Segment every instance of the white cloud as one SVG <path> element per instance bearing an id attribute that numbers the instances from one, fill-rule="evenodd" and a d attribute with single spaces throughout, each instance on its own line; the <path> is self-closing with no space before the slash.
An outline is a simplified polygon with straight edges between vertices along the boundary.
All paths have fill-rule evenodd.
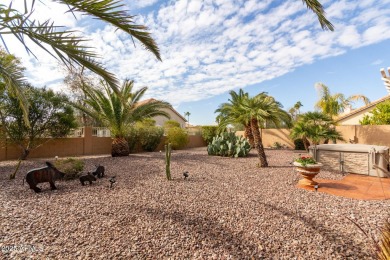
<path id="1" fill-rule="evenodd" d="M 323 1 L 330 19 L 336 28 L 336 32 L 322 31 L 315 15 L 311 12 L 299 0 L 287 0 L 278 5 L 272 0 L 243 1 L 229 0 L 181 0 L 166 2 L 152 12 L 138 17 L 137 23 L 147 25 L 160 48 L 163 62 L 158 61 L 137 42 L 135 48 L 131 39 L 123 33 L 109 26 L 90 32 L 84 29 L 85 35 L 92 39 L 91 44 L 101 56 L 105 66 L 120 77 L 134 79 L 137 86 L 149 85 L 148 95 L 171 102 L 174 106 L 184 102 L 208 98 L 227 91 L 277 77 L 289 72 L 302 65 L 311 63 L 324 58 L 339 55 L 352 49 L 389 39 L 390 9 L 389 0 L 381 1 L 365 0 L 357 2 L 352 0 L 340 1 Z M 48 59 L 40 60 L 40 67 L 34 69 L 34 62 L 27 58 L 31 79 L 35 82 L 43 82 L 45 68 L 50 74 L 52 65 Z M 134 2 L 139 7 L 142 2 L 146 6 L 157 5 L 155 0 Z M 47 81 L 53 82 L 61 76 L 56 73 L 47 76 Z"/>

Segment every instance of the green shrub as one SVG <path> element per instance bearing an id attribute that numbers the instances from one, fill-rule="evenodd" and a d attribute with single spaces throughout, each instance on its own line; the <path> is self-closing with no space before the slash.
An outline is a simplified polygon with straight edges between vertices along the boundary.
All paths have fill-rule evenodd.
<path id="1" fill-rule="evenodd" d="M 295 150 L 305 150 L 304 144 L 302 139 L 295 139 L 294 142 Z"/>
<path id="2" fill-rule="evenodd" d="M 68 158 L 66 159 L 60 159 L 55 161 L 54 164 L 57 169 L 64 173 L 65 173 L 64 179 L 67 180 L 71 180 L 79 178 L 81 174 L 84 169 L 84 161 L 83 161 L 79 159 L 72 158 Z"/>
<path id="3" fill-rule="evenodd" d="M 183 129 L 179 127 L 171 127 L 167 129 L 166 130 L 167 139 L 166 137 L 166 143 L 171 143 L 173 149 L 179 149 L 183 148 L 188 144 L 189 140 L 187 132 Z"/>
<path id="4" fill-rule="evenodd" d="M 218 126 L 202 126 L 201 131 L 202 137 L 204 141 L 208 144 L 212 142 L 213 138 L 213 137 L 217 135 L 217 132 Z"/>
<path id="5" fill-rule="evenodd" d="M 139 133 L 139 141 L 141 146 L 143 150 L 147 151 L 151 151 L 150 152 L 155 150 L 159 144 L 164 133 L 164 129 L 160 127 L 156 126 L 153 126 L 149 127 L 142 127 L 138 129 Z"/>
<path id="6" fill-rule="evenodd" d="M 174 120 L 167 120 L 166 122 L 165 120 L 164 127 L 166 129 L 174 127 L 179 127 L 180 129 L 180 123 Z"/>
<path id="7" fill-rule="evenodd" d="M 156 126 L 152 126 L 141 124 L 137 124 L 129 130 L 128 135 L 126 139 L 129 145 L 130 152 L 135 152 L 140 150 L 149 151 L 154 151 L 159 144 L 164 133 L 163 128 Z"/>
<path id="8" fill-rule="evenodd" d="M 237 137 L 234 132 L 224 132 L 219 135 L 214 137 L 212 141 L 208 146 L 208 155 L 214 155 L 234 157 L 246 157 L 251 149 L 251 147 L 247 139 L 241 136 Z"/>
<path id="9" fill-rule="evenodd" d="M 134 126 L 129 129 L 126 137 L 124 138 L 127 140 L 129 147 L 130 153 L 133 153 L 139 150 L 140 145 L 139 138 L 139 131 L 137 127 L 135 126 Z"/>

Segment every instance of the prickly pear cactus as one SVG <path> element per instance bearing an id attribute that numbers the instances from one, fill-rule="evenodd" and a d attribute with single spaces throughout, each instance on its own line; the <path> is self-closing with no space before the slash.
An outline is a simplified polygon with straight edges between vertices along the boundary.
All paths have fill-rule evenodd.
<path id="1" fill-rule="evenodd" d="M 232 157 L 246 157 L 251 149 L 249 142 L 243 136 L 237 137 L 234 132 L 225 132 L 215 137 L 214 136 L 212 142 L 208 145 L 207 149 L 209 155 L 225 156 Z"/>

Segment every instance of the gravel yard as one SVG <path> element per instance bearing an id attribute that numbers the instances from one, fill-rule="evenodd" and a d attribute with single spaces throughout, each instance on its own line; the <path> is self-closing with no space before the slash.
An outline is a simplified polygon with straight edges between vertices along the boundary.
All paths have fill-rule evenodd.
<path id="1" fill-rule="evenodd" d="M 114 158 L 106 156 L 83 157 L 86 163 L 85 171 L 92 171 L 97 164 L 105 165 L 107 176 L 90 185 L 82 186 L 78 180 L 56 182 L 58 191 L 51 191 L 48 183 L 40 184 L 43 189 L 42 193 L 36 195 L 22 180 L 29 169 L 46 166 L 43 159 L 33 159 L 23 162 L 15 181 L 8 181 L 8 175 L 16 165 L 15 161 L 0 162 L 0 199 L 1 203 L 0 222 L 0 259 L 23 259 L 31 257 L 35 259 L 187 259 L 250 259 L 371 259 L 369 255 L 370 241 L 346 217 L 351 218 L 376 237 L 379 233 L 378 228 L 390 214 L 390 201 L 361 201 L 303 190 L 295 187 L 300 178 L 289 163 L 299 154 L 289 150 L 266 150 L 269 168 L 257 168 L 256 151 L 251 151 L 250 157 L 234 159 L 208 156 L 205 147 L 173 152 L 171 164 L 172 182 L 165 179 L 164 152 L 132 154 L 128 157 Z M 316 177 L 339 179 L 343 177 L 336 173 L 323 171 Z M 113 189 L 109 189 L 109 177 L 116 175 L 117 182 Z M 185 181 L 182 175 L 183 171 L 189 171 L 189 178 Z"/>

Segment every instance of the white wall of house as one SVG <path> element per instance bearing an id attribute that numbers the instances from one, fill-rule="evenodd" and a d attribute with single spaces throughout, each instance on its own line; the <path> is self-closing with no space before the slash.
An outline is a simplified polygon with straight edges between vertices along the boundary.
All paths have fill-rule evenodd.
<path id="1" fill-rule="evenodd" d="M 178 122 L 179 122 L 181 128 L 185 128 L 186 124 L 186 122 L 184 119 L 171 109 L 161 109 L 166 112 L 170 115 L 171 118 L 170 119 L 164 118 L 166 117 L 158 116 L 152 118 L 156 121 L 156 125 L 159 126 L 164 126 L 164 123 L 168 120 L 174 120 Z"/>

